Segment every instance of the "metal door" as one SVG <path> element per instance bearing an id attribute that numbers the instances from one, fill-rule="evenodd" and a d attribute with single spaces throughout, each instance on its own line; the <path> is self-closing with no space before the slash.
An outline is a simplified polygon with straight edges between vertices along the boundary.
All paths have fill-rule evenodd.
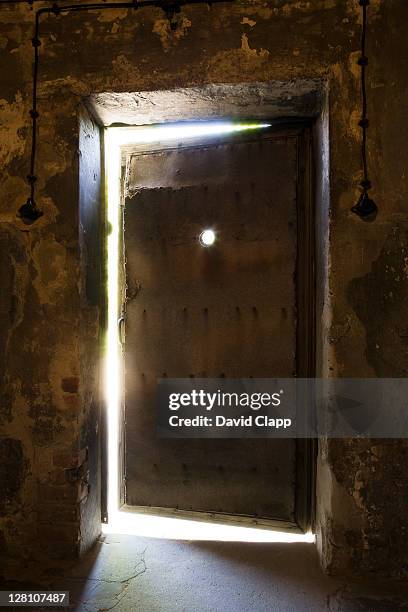
<path id="1" fill-rule="evenodd" d="M 193 377 L 261 378 L 306 375 L 303 364 L 309 360 L 310 346 L 304 346 L 310 336 L 306 312 L 310 312 L 312 294 L 305 279 L 311 266 L 311 247 L 304 248 L 308 201 L 303 196 L 305 162 L 304 132 L 297 130 L 284 133 L 231 138 L 226 141 L 133 154 L 128 165 L 124 231 L 126 271 L 125 412 L 124 440 L 125 503 L 130 506 L 168 508 L 272 519 L 286 525 L 299 525 L 300 496 L 305 494 L 305 455 L 296 440 L 240 439 L 160 439 L 156 437 L 156 380 L 162 377 L 186 378 Z M 206 227 L 216 231 L 216 243 L 205 249 L 197 238 Z"/>

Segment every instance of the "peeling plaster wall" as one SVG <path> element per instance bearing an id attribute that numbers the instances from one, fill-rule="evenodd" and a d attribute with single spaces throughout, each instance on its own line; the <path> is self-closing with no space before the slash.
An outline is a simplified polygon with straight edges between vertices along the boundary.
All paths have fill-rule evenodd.
<path id="1" fill-rule="evenodd" d="M 83 238 L 79 187 L 81 147 L 86 133 L 96 135 L 91 119 L 82 116 L 81 138 L 78 129 L 82 97 L 105 92 L 129 92 L 200 86 L 207 83 L 229 84 L 319 78 L 328 81 L 331 179 L 328 290 L 321 329 L 321 374 L 337 376 L 406 376 L 408 366 L 405 315 L 407 296 L 406 144 L 408 137 L 406 37 L 401 25 L 408 20 L 408 3 L 403 0 L 376 0 L 371 2 L 369 41 L 370 109 L 369 156 L 380 213 L 374 224 L 364 224 L 348 211 L 358 196 L 360 165 L 358 144 L 359 86 L 356 59 L 358 55 L 360 16 L 357 0 L 256 1 L 214 6 L 183 7 L 177 28 L 173 33 L 160 10 L 146 8 L 138 11 L 108 10 L 43 19 L 40 75 L 39 200 L 45 215 L 33 226 L 22 225 L 15 213 L 27 196 L 26 177 L 29 157 L 28 112 L 30 108 L 33 13 L 25 6 L 0 8 L 1 89 L 0 94 L 0 229 L 2 289 L 0 300 L 0 371 L 4 379 L 0 409 L 2 432 L 0 452 L 7 460 L 1 474 L 4 499 L 0 508 L 1 555 L 7 559 L 8 576 L 17 577 L 32 565 L 70 558 L 88 547 L 97 532 L 98 489 L 96 437 L 99 390 L 95 368 L 99 310 L 92 287 L 92 263 L 87 264 L 88 253 L 96 252 Z M 331 441 L 320 447 L 318 488 L 318 533 L 323 563 L 328 572 L 407 578 L 406 550 L 407 446 L 402 441 Z M 88 196 L 93 208 L 98 198 L 95 188 Z"/>

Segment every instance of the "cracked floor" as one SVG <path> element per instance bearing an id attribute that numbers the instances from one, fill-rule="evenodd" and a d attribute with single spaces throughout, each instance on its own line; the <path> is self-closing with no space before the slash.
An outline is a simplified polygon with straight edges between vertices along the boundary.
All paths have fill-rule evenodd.
<path id="1" fill-rule="evenodd" d="M 104 535 L 95 549 L 59 582 L 60 588 L 70 589 L 71 610 L 84 612 L 156 612 L 395 612 L 408 609 L 407 605 L 388 594 L 373 591 L 370 587 L 358 587 L 335 580 L 321 573 L 314 545 L 305 543 L 285 544 L 201 541 L 181 541 L 121 535 Z"/>

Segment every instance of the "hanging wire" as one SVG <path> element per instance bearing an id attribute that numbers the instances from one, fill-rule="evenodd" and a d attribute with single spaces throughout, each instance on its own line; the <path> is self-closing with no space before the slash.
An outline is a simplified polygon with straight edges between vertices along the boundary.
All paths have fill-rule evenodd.
<path id="1" fill-rule="evenodd" d="M 0 0 L 0 7 L 3 5 L 10 5 L 25 4 L 32 8 L 35 4 L 40 3 L 43 5 L 47 3 L 47 0 Z M 61 3 L 67 0 L 48 0 L 48 3 L 53 5 Z M 105 4 L 107 0 L 100 0 L 100 4 Z M 83 0 L 77 0 L 78 4 Z"/>
<path id="2" fill-rule="evenodd" d="M 374 201 L 369 197 L 368 192 L 372 186 L 369 176 L 368 170 L 367 151 L 367 132 L 369 125 L 367 103 L 367 85 L 366 72 L 368 65 L 368 58 L 366 52 L 367 24 L 367 11 L 371 0 L 358 0 L 362 10 L 361 52 L 357 62 L 361 70 L 361 86 L 362 108 L 361 118 L 358 124 L 362 130 L 361 151 L 363 176 L 360 185 L 363 189 L 357 204 L 350 210 L 365 220 L 373 220 L 378 212 L 378 208 Z"/>
<path id="3" fill-rule="evenodd" d="M 101 1 L 85 4 L 60 4 L 55 0 L 51 6 L 39 8 L 35 13 L 35 20 L 34 35 L 32 39 L 32 45 L 34 50 L 32 92 L 32 107 L 29 112 L 31 119 L 31 144 L 30 167 L 27 179 L 30 186 L 30 194 L 26 202 L 19 208 L 18 213 L 22 220 L 27 224 L 31 224 L 44 214 L 38 206 L 35 199 L 37 178 L 36 173 L 37 140 L 38 122 L 39 117 L 38 106 L 39 50 L 41 45 L 40 32 L 40 19 L 42 15 L 64 15 L 75 12 L 110 9 L 136 9 L 144 7 L 152 7 L 161 8 L 165 13 L 173 30 L 174 28 L 174 18 L 182 6 L 197 4 L 206 4 L 210 6 L 216 3 L 234 2 L 235 0 L 143 0 L 118 1 L 120 2 L 100 0 Z M 26 3 L 31 7 L 37 0 L 0 0 L 0 4 L 19 4 Z"/>
<path id="4" fill-rule="evenodd" d="M 360 0 L 360 5 L 362 5 L 363 18 L 362 21 L 361 49 L 361 55 L 358 60 L 358 64 L 361 68 L 361 82 L 362 104 L 362 115 L 358 125 L 362 128 L 362 151 L 363 173 L 363 180 L 360 185 L 366 190 L 371 189 L 371 183 L 368 177 L 367 154 L 367 130 L 369 123 L 367 116 L 367 98 L 366 75 L 366 71 L 368 64 L 368 58 L 366 55 L 366 44 L 367 22 L 367 7 L 369 3 L 369 0 Z"/>
<path id="5" fill-rule="evenodd" d="M 25 204 L 20 207 L 18 212 L 21 218 L 27 223 L 33 223 L 43 214 L 36 204 L 35 197 L 37 178 L 36 174 L 37 132 L 38 127 L 37 122 L 39 117 L 37 88 L 38 88 L 40 34 L 40 16 L 47 14 L 66 14 L 74 12 L 119 8 L 128 9 L 136 9 L 147 6 L 161 8 L 169 19 L 170 25 L 174 27 L 174 15 L 179 12 L 181 7 L 190 4 L 200 4 L 204 3 L 210 6 L 215 3 L 232 2 L 236 0 L 153 0 L 108 2 L 104 0 L 87 4 L 82 3 L 66 5 L 59 4 L 59 0 L 54 0 L 52 6 L 43 7 L 35 11 L 35 27 L 32 42 L 34 50 L 32 98 L 32 107 L 30 111 L 31 123 L 31 144 L 30 169 L 27 179 L 30 186 L 30 194 Z M 367 96 L 366 71 L 368 64 L 368 58 L 366 54 L 367 20 L 367 10 L 371 0 L 359 0 L 359 4 L 362 8 L 361 54 L 357 62 L 361 69 L 361 81 L 362 113 L 359 125 L 362 130 L 361 152 L 362 160 L 363 178 L 360 184 L 362 192 L 358 202 L 351 210 L 363 219 L 368 220 L 375 218 L 378 208 L 374 201 L 367 195 L 372 186 L 369 177 L 367 155 L 367 131 L 369 124 L 367 113 Z M 13 4 L 27 4 L 32 8 L 34 3 L 41 0 L 0 0 L 0 5 Z"/>

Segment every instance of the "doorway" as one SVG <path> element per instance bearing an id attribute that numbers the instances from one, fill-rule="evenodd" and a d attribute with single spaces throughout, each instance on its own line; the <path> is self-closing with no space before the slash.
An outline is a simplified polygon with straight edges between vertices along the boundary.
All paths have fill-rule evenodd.
<path id="1" fill-rule="evenodd" d="M 312 515 L 313 449 L 309 440 L 166 440 L 155 438 L 155 395 L 157 378 L 205 377 L 218 378 L 314 376 L 314 256 L 311 136 L 309 125 L 262 125 L 213 135 L 210 123 L 207 134 L 182 138 L 179 133 L 161 141 L 123 146 L 121 161 L 122 197 L 118 222 L 118 304 L 123 368 L 117 382 L 122 399 L 117 426 L 119 443 L 117 492 L 123 508 L 198 516 L 304 532 L 310 528 Z M 212 232 L 213 244 L 203 244 L 199 237 L 206 231 Z"/>

